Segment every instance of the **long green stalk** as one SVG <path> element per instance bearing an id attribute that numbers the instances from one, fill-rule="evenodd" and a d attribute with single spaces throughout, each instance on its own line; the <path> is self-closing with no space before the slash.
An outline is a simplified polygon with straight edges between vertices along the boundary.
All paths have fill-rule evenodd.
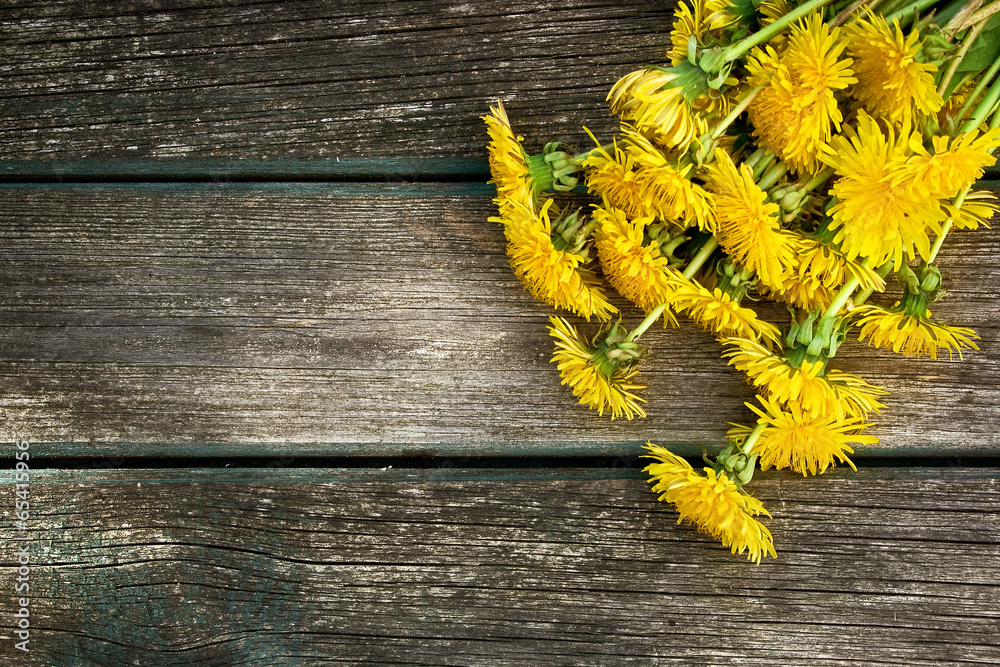
<path id="1" fill-rule="evenodd" d="M 722 62 L 731 62 L 752 48 L 764 42 L 783 31 L 787 25 L 817 9 L 822 8 L 833 0 L 809 0 L 809 1 L 771 23 L 755 33 L 732 45 L 723 52 Z"/>
<path id="2" fill-rule="evenodd" d="M 689 280 L 699 268 L 704 264 L 719 245 L 717 239 L 713 236 L 707 241 L 689 263 L 682 275 Z M 662 314 L 666 308 L 667 304 L 663 303 L 655 307 L 637 327 L 631 331 L 626 338 L 626 342 L 630 342 L 636 339 L 650 327 Z"/>

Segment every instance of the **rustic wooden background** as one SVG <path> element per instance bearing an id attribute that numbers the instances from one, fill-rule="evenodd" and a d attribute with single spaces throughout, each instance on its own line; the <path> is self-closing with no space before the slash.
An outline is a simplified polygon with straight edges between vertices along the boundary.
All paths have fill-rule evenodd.
<path id="1" fill-rule="evenodd" d="M 755 567 L 685 526 L 648 489 L 636 457 L 646 439 L 691 455 L 718 443 L 728 421 L 749 421 L 750 389 L 719 357 L 719 346 L 691 325 L 647 335 L 654 352 L 645 369 L 649 419 L 613 423 L 576 405 L 549 363 L 548 308 L 531 300 L 508 271 L 500 228 L 492 222 L 481 116 L 498 96 L 531 146 L 558 136 L 585 146 L 582 124 L 607 137 L 615 127 L 603 99 L 613 81 L 645 62 L 661 62 L 669 37 L 673 3 L 590 0 L 557 2 L 172 2 L 93 3 L 81 1 L 0 4 L 0 441 L 4 442 L 0 663 L 41 665 L 534 664 L 997 664 L 1000 659 L 1000 251 L 994 229 L 953 235 L 940 258 L 951 295 L 934 314 L 980 332 L 982 349 L 959 359 L 904 359 L 849 343 L 837 362 L 892 391 L 873 432 L 882 442 L 858 450 L 858 473 L 842 467 L 818 478 L 759 473 L 752 488 L 770 510 L 779 558 Z M 30 441 L 31 653 L 15 651 L 14 441 Z"/>

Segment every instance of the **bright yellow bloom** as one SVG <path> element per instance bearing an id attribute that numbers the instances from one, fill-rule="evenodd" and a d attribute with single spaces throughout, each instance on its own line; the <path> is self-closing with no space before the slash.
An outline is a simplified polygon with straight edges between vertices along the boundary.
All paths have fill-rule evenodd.
<path id="1" fill-rule="evenodd" d="M 845 46 L 837 41 L 838 28 L 830 29 L 818 12 L 813 14 L 801 25 L 795 26 L 787 48 L 781 56 L 770 46 L 764 53 L 757 49 L 746 65 L 751 73 L 750 86 L 764 86 L 747 109 L 756 137 L 796 171 L 814 173 L 820 168 L 817 160 L 820 148 L 830 139 L 833 128 L 839 129 L 843 118 L 834 93 L 857 81 L 851 76 L 851 59 L 838 60 Z"/>
<path id="2" fill-rule="evenodd" d="M 550 317 L 549 334 L 556 339 L 555 351 L 551 361 L 556 362 L 563 384 L 571 387 L 573 395 L 579 399 L 580 403 L 598 411 L 603 416 L 604 411 L 610 411 L 612 420 L 622 416 L 629 420 L 636 416 L 645 417 L 646 413 L 637 403 L 643 399 L 633 392 L 645 387 L 631 381 L 638 371 L 635 367 L 616 371 L 610 376 L 603 373 L 593 362 L 596 351 L 576 329 L 562 318 Z"/>
<path id="3" fill-rule="evenodd" d="M 770 531 L 753 517 L 761 514 L 771 517 L 759 500 L 742 492 L 723 472 L 717 475 L 712 468 L 704 468 L 705 476 L 696 472 L 688 462 L 662 447 L 647 442 L 646 448 L 651 453 L 645 457 L 659 461 L 648 466 L 643 470 L 651 475 L 652 490 L 659 494 L 659 500 L 673 503 L 680 515 L 678 522 L 687 521 L 695 525 L 697 529 L 717 539 L 734 554 L 747 552 L 748 559 L 759 565 L 762 555 L 776 556 Z"/>
<path id="4" fill-rule="evenodd" d="M 667 55 L 675 66 L 687 59 L 689 37 L 694 35 L 699 46 L 707 46 L 707 33 L 728 26 L 739 19 L 729 11 L 729 0 L 692 0 L 690 7 L 687 2 L 680 1 L 674 14 L 676 20 L 673 24 L 671 35 L 672 46 Z"/>
<path id="5" fill-rule="evenodd" d="M 873 305 L 860 306 L 854 311 L 859 318 L 856 323 L 861 329 L 859 337 L 862 341 L 868 340 L 869 345 L 909 356 L 927 355 L 936 360 L 939 350 L 948 350 L 950 358 L 956 351 L 961 360 L 962 351 L 968 349 L 979 350 L 972 338 L 980 338 L 972 329 L 963 327 L 952 327 L 932 319 L 930 310 L 926 310 L 923 316 L 914 316 L 904 312 L 898 301 L 890 310 Z"/>
<path id="6" fill-rule="evenodd" d="M 672 291 L 670 283 L 673 275 L 678 273 L 668 265 L 668 258 L 662 255 L 659 244 L 654 241 L 644 243 L 644 229 L 653 221 L 651 217 L 638 218 L 630 222 L 623 211 L 606 205 L 595 209 L 593 219 L 599 223 L 594 235 L 595 244 L 604 274 L 613 287 L 624 297 L 644 310 L 649 311 L 666 301 Z M 677 326 L 677 321 L 668 309 L 664 314 L 665 322 Z"/>
<path id="7" fill-rule="evenodd" d="M 641 134 L 628 126 L 622 126 L 622 133 L 625 143 L 625 152 L 637 167 L 636 180 L 641 191 L 650 203 L 657 216 L 665 221 L 674 222 L 683 227 L 698 226 L 701 230 L 715 233 L 714 203 L 708 192 L 690 180 L 694 166 L 671 162 L 664 153 Z"/>
<path id="8" fill-rule="evenodd" d="M 839 420 L 831 416 L 816 416 L 804 413 L 798 405 L 793 403 L 784 408 L 775 401 L 758 396 L 764 411 L 747 402 L 765 426 L 759 438 L 753 447 L 753 453 L 759 454 L 761 470 L 788 468 L 805 476 L 809 474 L 821 474 L 839 461 L 857 469 L 847 455 L 854 451 L 847 443 L 876 444 L 879 438 L 859 433 L 871 425 L 858 418 Z M 726 436 L 739 441 L 749 435 L 751 428 L 738 426 L 728 432 Z"/>
<path id="9" fill-rule="evenodd" d="M 830 305 L 837 290 L 851 278 L 857 278 L 859 282 L 859 289 L 866 290 L 885 291 L 885 281 L 879 274 L 855 260 L 850 260 L 836 247 L 807 236 L 798 235 L 800 248 L 795 260 L 794 269 L 777 290 L 770 290 L 775 297 L 791 305 L 807 310 L 819 309 L 826 310 Z"/>
<path id="10" fill-rule="evenodd" d="M 994 128 L 981 135 L 977 129 L 954 137 L 946 136 L 933 136 L 932 141 L 933 155 L 918 141 L 911 141 L 910 147 L 916 154 L 905 159 L 905 164 L 893 164 L 893 185 L 908 184 L 912 187 L 922 188 L 928 196 L 936 198 L 951 198 L 983 176 L 985 168 L 997 163 L 991 152 L 1000 146 L 1000 128 Z"/>
<path id="11" fill-rule="evenodd" d="M 738 337 L 761 341 L 767 346 L 778 345 L 781 335 L 777 327 L 763 320 L 759 319 L 753 309 L 742 307 L 727 294 L 717 287 L 710 291 L 700 284 L 688 280 L 679 275 L 672 282 L 674 289 L 669 298 L 670 305 L 679 312 L 685 311 L 692 320 L 708 332 L 720 338 L 731 337 Z"/>
<path id="12" fill-rule="evenodd" d="M 592 193 L 602 196 L 615 207 L 621 209 L 631 218 L 655 216 L 664 221 L 673 223 L 683 229 L 696 224 L 704 230 L 713 230 L 714 220 L 711 198 L 707 192 L 689 179 L 693 166 L 672 164 L 660 150 L 639 133 L 626 126 L 622 128 L 625 148 L 614 147 L 614 156 L 600 146 L 583 161 L 587 171 L 587 184 Z"/>
<path id="13" fill-rule="evenodd" d="M 831 188 L 831 193 L 838 201 L 829 212 L 832 218 L 830 228 L 837 231 L 833 241 L 840 244 L 847 259 L 869 258 L 869 266 L 879 266 L 891 258 L 897 271 L 905 259 L 914 259 L 914 249 L 925 259 L 931 251 L 928 231 L 939 234 L 945 215 L 937 200 L 930 196 L 913 171 L 903 180 L 898 179 L 900 165 L 905 165 L 910 153 L 907 146 L 909 136 L 895 137 L 893 131 L 883 134 L 876 121 L 862 112 L 859 116 L 857 136 L 849 140 L 843 133 L 832 139 L 824 161 L 835 169 L 840 177 Z"/>
<path id="14" fill-rule="evenodd" d="M 761 283 L 768 287 L 778 288 L 790 271 L 797 248 L 794 237 L 781 229 L 777 216 L 779 205 L 765 201 L 767 195 L 756 185 L 749 165 L 741 164 L 738 171 L 729 154 L 717 149 L 715 153 L 715 162 L 708 166 L 706 187 L 714 196 L 719 231 L 717 238 L 724 249 L 738 264 L 755 272 Z"/>
<path id="15" fill-rule="evenodd" d="M 953 226 L 957 229 L 976 229 L 981 225 L 989 227 L 989 220 L 1000 210 L 994 202 L 998 198 L 990 191 L 972 191 L 965 197 L 964 201 L 959 208 L 948 202 L 944 202 L 942 205 L 946 213 L 953 221 Z"/>
<path id="16" fill-rule="evenodd" d="M 498 107 L 491 107 L 491 116 L 483 117 L 491 140 L 488 147 L 488 154 L 491 173 L 498 192 L 497 205 L 504 206 L 507 200 L 514 200 L 533 207 L 534 195 L 529 169 L 524 151 L 520 143 L 522 139 L 514 134 L 502 102 L 498 100 Z"/>
<path id="17" fill-rule="evenodd" d="M 510 200 L 507 205 L 501 207 L 501 217 L 489 219 L 503 223 L 508 241 L 507 251 L 513 271 L 528 291 L 537 299 L 558 308 L 567 309 L 587 319 L 594 316 L 603 321 L 608 320 L 618 310 L 607 301 L 599 286 L 600 282 L 592 270 L 585 267 L 585 258 L 569 250 L 557 250 L 553 243 L 549 211 L 553 204 L 552 200 L 545 201 L 538 212 L 516 200 Z"/>
<path id="18" fill-rule="evenodd" d="M 898 124 L 911 121 L 914 111 L 927 115 L 937 114 L 944 103 L 934 83 L 937 66 L 920 62 L 916 57 L 924 44 L 916 30 L 905 37 L 896 19 L 891 29 L 883 17 L 869 14 L 844 28 L 850 54 L 854 59 L 854 73 L 859 81 L 852 92 L 869 114 Z"/>
<path id="19" fill-rule="evenodd" d="M 613 156 L 601 146 L 596 149 L 584 160 L 588 188 L 591 193 L 602 197 L 614 207 L 622 210 L 631 218 L 651 217 L 657 215 L 652 198 L 645 193 L 637 177 L 634 159 L 618 147 L 616 142 Z"/>
<path id="20" fill-rule="evenodd" d="M 841 421 L 848 417 L 864 417 L 885 407 L 877 399 L 886 393 L 882 388 L 870 385 L 860 377 L 834 369 L 829 369 L 823 374 L 824 367 L 823 363 L 804 360 L 799 367 L 791 366 L 787 360 L 755 341 L 743 338 L 729 338 L 722 341 L 727 348 L 722 357 L 729 358 L 729 364 L 744 372 L 753 385 L 762 391 L 766 397 L 782 404 L 798 403 L 804 413 L 817 417 L 829 416 Z"/>
<path id="21" fill-rule="evenodd" d="M 608 96 L 612 111 L 620 117 L 622 121 L 632 123 L 640 132 L 652 134 L 658 144 L 668 148 L 686 149 L 696 138 L 708 130 L 708 121 L 694 110 L 684 95 L 684 88 L 679 83 L 675 73 L 654 69 L 642 69 L 630 73 L 614 84 Z"/>

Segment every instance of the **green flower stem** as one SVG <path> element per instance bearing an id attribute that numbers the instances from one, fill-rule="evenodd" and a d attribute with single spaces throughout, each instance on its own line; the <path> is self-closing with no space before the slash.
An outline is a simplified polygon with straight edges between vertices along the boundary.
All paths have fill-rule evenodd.
<path id="1" fill-rule="evenodd" d="M 945 93 L 961 62 L 985 26 L 985 21 L 975 25 L 966 37 L 962 40 L 962 46 L 958 53 L 954 56 L 939 85 L 938 94 L 944 97 Z"/>
<path id="2" fill-rule="evenodd" d="M 782 161 L 777 161 L 766 170 L 757 183 L 758 187 L 762 190 L 766 190 L 775 185 L 788 171 L 788 165 Z"/>
<path id="3" fill-rule="evenodd" d="M 609 144 L 604 144 L 582 153 L 576 154 L 569 162 L 577 166 L 582 166 L 584 161 L 593 155 L 597 155 L 603 152 L 611 155 L 616 144 L 613 143 Z"/>
<path id="4" fill-rule="evenodd" d="M 993 0 L 995 1 L 977 11 L 955 28 L 956 31 L 978 24 L 981 25 L 987 21 L 995 14 L 1000 11 L 1000 0 Z"/>
<path id="5" fill-rule="evenodd" d="M 912 18 L 914 12 L 921 12 L 928 7 L 936 3 L 939 0 L 915 0 L 885 16 L 884 17 L 887 23 L 891 25 L 894 19 L 899 19 L 902 26 L 905 25 L 905 19 Z"/>
<path id="6" fill-rule="evenodd" d="M 860 8 L 867 5 L 871 8 L 878 3 L 878 0 L 855 0 L 854 2 L 840 11 L 830 25 L 834 27 L 840 26 L 842 24 L 855 12 Z M 932 2 L 938 0 L 931 0 Z"/>
<path id="7" fill-rule="evenodd" d="M 750 49 L 764 42 L 783 31 L 786 26 L 815 10 L 830 4 L 831 0 L 810 0 L 757 32 L 730 46 L 723 53 L 721 62 L 726 63 L 734 61 Z"/>
<path id="8" fill-rule="evenodd" d="M 968 132 L 978 127 L 994 110 L 994 108 L 1000 100 L 1000 79 L 994 81 L 988 92 L 978 103 L 972 117 L 961 127 L 960 132 Z"/>
<path id="9" fill-rule="evenodd" d="M 717 239 L 713 236 L 706 242 L 684 270 L 683 277 L 690 279 L 694 274 L 707 260 L 719 245 Z M 648 329 L 662 314 L 666 308 L 667 304 L 663 303 L 654 308 L 636 328 L 625 338 L 625 342 L 632 342 Z"/>
<path id="10" fill-rule="evenodd" d="M 721 120 L 707 136 L 709 141 L 713 141 L 721 136 L 726 130 L 750 104 L 760 92 L 764 86 L 757 86 L 748 92 L 744 97 L 730 112 L 726 117 Z"/>
<path id="11" fill-rule="evenodd" d="M 766 425 L 763 420 L 759 420 L 756 427 L 754 429 L 747 437 L 743 444 L 741 445 L 740 450 L 744 455 L 749 456 L 753 447 L 759 439 Z"/>
<path id="12" fill-rule="evenodd" d="M 942 31 L 946 36 L 952 36 L 961 29 L 958 27 L 965 23 L 968 18 L 979 10 L 985 0 L 969 0 L 964 2 L 955 15 L 943 26 Z"/>
<path id="13" fill-rule="evenodd" d="M 803 186 L 802 193 L 806 194 L 810 193 L 830 180 L 836 172 L 832 167 L 826 167 Z"/>
<path id="14" fill-rule="evenodd" d="M 840 290 L 831 305 L 823 315 L 821 319 L 826 319 L 836 317 L 841 309 L 848 301 L 859 285 L 861 281 L 855 276 L 848 280 Z"/>
<path id="15" fill-rule="evenodd" d="M 863 304 L 874 294 L 875 290 L 874 288 L 868 288 L 857 293 L 852 302 L 855 306 L 859 306 Z M 884 279 L 888 274 L 893 266 L 888 262 L 875 271 Z"/>
<path id="16" fill-rule="evenodd" d="M 705 163 L 709 157 L 709 153 L 715 145 L 715 142 L 749 105 L 762 89 L 762 86 L 758 86 L 750 91 L 712 130 L 699 138 L 697 142 L 699 148 L 695 156 L 695 160 L 699 165 Z"/>
<path id="17" fill-rule="evenodd" d="M 958 113 L 958 118 L 962 118 L 972 109 L 973 105 L 980 97 L 1000 69 L 1000 59 L 997 59 L 981 76 L 979 81 Z"/>
<path id="18" fill-rule="evenodd" d="M 945 25 L 953 19 L 964 7 L 968 2 L 968 0 L 954 0 L 953 2 L 936 11 L 934 22 L 939 25 Z"/>
<path id="19" fill-rule="evenodd" d="M 933 263 L 942 246 L 945 238 L 953 225 L 953 219 L 949 218 L 944 224 L 941 232 L 936 239 L 934 244 L 926 261 L 927 265 Z M 972 186 L 967 186 L 953 199 L 953 204 L 956 208 L 960 208 L 969 192 Z"/>

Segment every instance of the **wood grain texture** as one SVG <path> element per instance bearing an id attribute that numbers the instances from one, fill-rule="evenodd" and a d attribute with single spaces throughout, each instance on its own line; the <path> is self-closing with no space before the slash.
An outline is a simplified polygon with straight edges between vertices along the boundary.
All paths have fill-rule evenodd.
<path id="1" fill-rule="evenodd" d="M 377 158 L 482 157 L 485 132 L 480 118 L 498 96 L 506 100 L 520 132 L 543 141 L 564 134 L 589 144 L 581 124 L 605 134 L 616 127 L 604 100 L 613 82 L 647 62 L 663 62 L 672 22 L 673 2 L 636 3 L 625 0 L 577 0 L 520 2 L 447 0 L 435 1 L 272 2 L 256 0 L 218 2 L 142 0 L 121 8 L 83 1 L 16 3 L 0 16 L 0 78 L 0 154 L 6 160 L 45 161 L 92 160 L 99 172 L 109 160 L 171 159 L 181 173 L 194 168 L 191 158 L 253 163 L 262 172 L 276 159 L 275 169 L 297 170 L 289 161 Z"/>
<path id="2" fill-rule="evenodd" d="M 695 327 L 649 332 L 643 339 L 654 351 L 643 367 L 649 419 L 612 422 L 576 404 L 549 361 L 551 346 L 545 327 L 551 308 L 533 301 L 509 272 L 500 225 L 486 221 L 493 211 L 487 187 L 476 185 L 372 185 L 358 184 L 182 185 L 5 187 L 0 205 L 0 388 L 0 424 L 7 436 L 36 442 L 38 455 L 158 456 L 635 454 L 646 439 L 675 445 L 688 455 L 698 451 L 695 441 L 717 447 L 729 421 L 750 421 L 750 387 L 720 359 L 718 344 Z M 960 360 L 904 359 L 851 342 L 838 355 L 836 365 L 889 388 L 888 408 L 871 431 L 883 439 L 860 454 L 995 455 L 1000 451 L 1000 245 L 990 229 L 951 236 L 940 259 L 952 297 L 935 306 L 935 315 L 955 325 L 972 325 L 981 333 L 981 349 Z M 626 315 L 634 324 L 640 314 L 626 306 Z"/>
<path id="3" fill-rule="evenodd" d="M 1000 659 L 997 570 L 1000 566 L 1000 469 L 907 469 L 838 470 L 816 479 L 769 473 L 754 481 L 754 492 L 770 510 L 779 557 L 755 567 L 687 526 L 677 526 L 671 506 L 657 502 L 637 471 L 508 471 L 218 470 L 35 471 L 32 481 L 32 645 L 36 664 L 273 665 L 335 663 L 466 665 L 752 664 L 757 665 L 927 665 L 996 664 Z M 0 651 L 11 653 L 10 613 L 0 616 Z M 4 543 L 2 577 L 10 580 L 13 549 Z"/>

